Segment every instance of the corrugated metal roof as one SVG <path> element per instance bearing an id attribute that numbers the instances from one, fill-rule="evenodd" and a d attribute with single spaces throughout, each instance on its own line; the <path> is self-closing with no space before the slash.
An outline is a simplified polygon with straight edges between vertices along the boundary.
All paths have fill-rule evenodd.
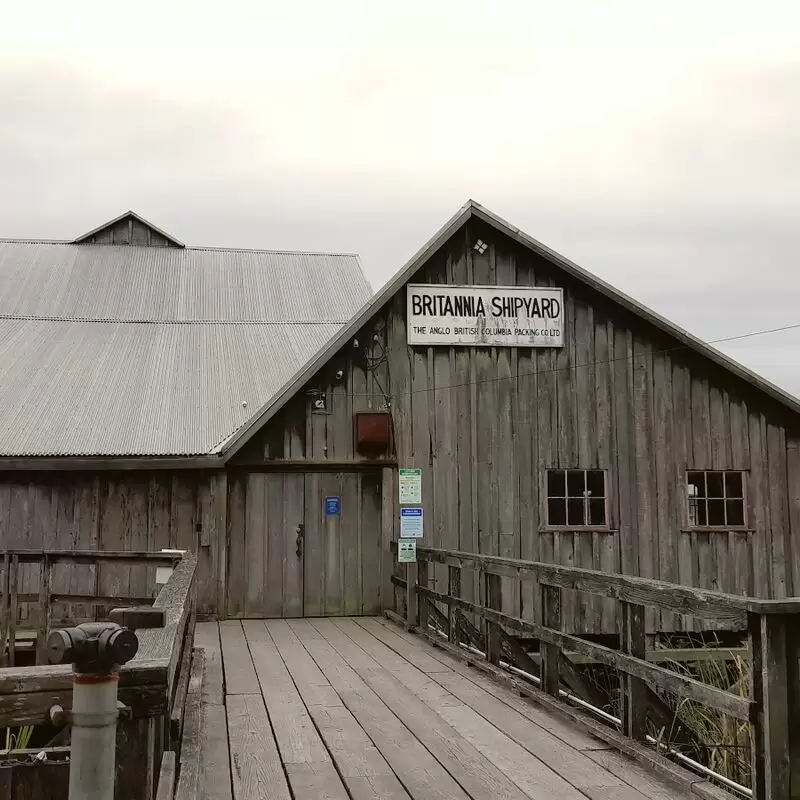
<path id="1" fill-rule="evenodd" d="M 0 456 L 118 455 L 192 455 L 208 453 L 252 416 L 369 298 L 371 291 L 355 256 L 254 251 L 0 242 Z"/>
<path id="2" fill-rule="evenodd" d="M 136 321 L 347 321 L 372 294 L 355 255 L 347 255 L 261 251 L 11 242 L 0 240 L 0 315 Z"/>

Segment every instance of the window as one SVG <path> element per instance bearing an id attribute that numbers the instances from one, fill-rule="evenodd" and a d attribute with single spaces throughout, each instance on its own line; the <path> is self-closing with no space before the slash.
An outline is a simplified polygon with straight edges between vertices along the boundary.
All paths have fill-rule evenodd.
<path id="1" fill-rule="evenodd" d="M 687 475 L 687 487 L 689 511 L 689 527 L 744 527 L 745 521 L 744 473 L 737 471 L 689 471 Z"/>
<path id="2" fill-rule="evenodd" d="M 554 527 L 596 527 L 605 528 L 607 524 L 606 475 L 605 470 L 559 469 L 547 471 L 547 525 Z"/>

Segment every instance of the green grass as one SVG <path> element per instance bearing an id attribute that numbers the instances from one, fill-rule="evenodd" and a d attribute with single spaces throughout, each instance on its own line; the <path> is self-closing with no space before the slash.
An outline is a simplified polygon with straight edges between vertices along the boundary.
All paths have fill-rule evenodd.
<path id="1" fill-rule="evenodd" d="M 7 751 L 22 750 L 27 749 L 29 745 L 34 729 L 34 725 L 27 725 L 16 729 L 17 733 L 12 733 L 12 728 L 6 728 L 6 744 L 5 748 Z"/>

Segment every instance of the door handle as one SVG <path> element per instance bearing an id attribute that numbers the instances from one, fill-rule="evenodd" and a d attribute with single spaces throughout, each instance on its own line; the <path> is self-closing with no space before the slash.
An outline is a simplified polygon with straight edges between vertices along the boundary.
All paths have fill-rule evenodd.
<path id="1" fill-rule="evenodd" d="M 298 558 L 301 558 L 303 554 L 304 532 L 304 523 L 299 523 L 296 528 L 296 554 Z"/>

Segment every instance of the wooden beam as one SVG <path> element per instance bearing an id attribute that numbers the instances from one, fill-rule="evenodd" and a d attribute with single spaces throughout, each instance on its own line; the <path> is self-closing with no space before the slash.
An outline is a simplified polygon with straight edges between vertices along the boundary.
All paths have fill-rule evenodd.
<path id="1" fill-rule="evenodd" d="M 560 670 L 559 649 L 558 644 L 542 638 L 542 666 L 541 670 L 542 682 L 542 689 L 551 696 L 558 697 L 559 689 L 559 674 Z M 541 589 L 543 627 L 559 630 L 561 626 L 561 592 L 559 588 L 543 584 Z"/>
<path id="2" fill-rule="evenodd" d="M 147 457 L 78 457 L 74 456 L 52 457 L 36 457 L 0 458 L 0 472 L 75 471 L 117 471 L 205 469 L 219 469 L 225 466 L 223 459 L 219 456 L 210 455 L 186 457 L 181 456 Z"/>
<path id="3" fill-rule="evenodd" d="M 588 593 L 702 618 L 739 624 L 744 630 L 746 613 L 751 611 L 762 614 L 800 614 L 800 599 L 765 600 L 721 593 L 650 579 L 553 564 L 423 547 L 417 547 L 418 561 L 429 561 L 522 580 L 538 580 L 541 584 Z"/>
<path id="4" fill-rule="evenodd" d="M 510 631 L 531 634 L 544 642 L 564 651 L 569 649 L 592 656 L 598 661 L 642 679 L 654 686 L 685 696 L 746 721 L 750 721 L 754 707 L 753 701 L 730 693 L 659 666 L 617 651 L 530 621 L 521 619 L 489 609 L 462 599 L 451 598 L 451 602 L 461 609 L 497 623 Z M 447 603 L 447 596 L 434 591 L 420 588 L 419 593 Z"/>
<path id="5" fill-rule="evenodd" d="M 624 671 L 620 676 L 621 719 L 623 733 L 633 739 L 644 742 L 647 734 L 646 715 L 648 703 L 647 686 L 643 680 Z M 635 659 L 644 660 L 646 654 L 645 621 L 644 607 L 637 604 L 621 603 L 622 619 L 622 651 Z"/>

